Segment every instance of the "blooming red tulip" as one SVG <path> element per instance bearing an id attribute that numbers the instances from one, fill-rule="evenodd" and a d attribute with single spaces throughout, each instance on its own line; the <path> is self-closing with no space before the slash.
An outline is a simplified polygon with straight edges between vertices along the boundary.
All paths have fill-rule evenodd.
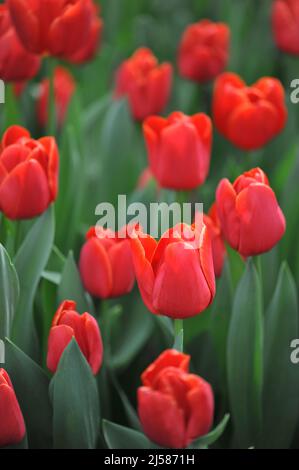
<path id="1" fill-rule="evenodd" d="M 178 190 L 183 190 L 192 189 L 204 183 L 209 171 L 212 140 L 212 126 L 210 118 L 202 112 L 189 117 L 180 112 L 174 112 L 167 118 L 153 116 L 146 119 L 143 125 L 143 130 L 146 143 L 150 168 L 153 174 L 161 187 Z"/>
<path id="2" fill-rule="evenodd" d="M 278 134 L 281 132 L 285 125 L 287 118 L 287 111 L 284 100 L 285 96 L 284 90 L 279 80 L 266 77 L 259 80 L 249 88 L 242 79 L 237 75 L 232 73 L 225 73 L 218 78 L 215 85 L 213 101 L 213 113 L 215 125 L 221 134 L 222 134 L 236 146 L 244 150 L 252 150 L 257 149 L 265 145 Z"/>
<path id="3" fill-rule="evenodd" d="M 17 444 L 22 441 L 25 436 L 26 431 L 23 416 L 10 379 L 8 374 L 4 369 L 0 369 L 0 448 L 11 445 Z"/>
<path id="4" fill-rule="evenodd" d="M 80 272 L 83 284 L 86 290 L 92 295 L 101 299 L 116 297 L 129 293 L 132 289 L 135 281 L 134 269 L 132 259 L 129 241 L 108 229 L 107 230 L 100 227 L 92 228 L 86 233 L 86 241 L 81 250 L 79 264 Z"/>
<path id="5" fill-rule="evenodd" d="M 55 373 L 57 369 L 60 359 L 65 349 L 72 339 L 75 338 L 82 352 L 90 366 L 94 375 L 98 373 L 102 364 L 103 356 L 103 347 L 101 335 L 98 325 L 94 317 L 87 313 L 80 315 L 76 310 L 76 303 L 69 300 L 65 300 L 60 305 L 53 319 L 52 325 L 49 336 L 48 343 L 47 366 L 51 372 Z"/>
<path id="6" fill-rule="evenodd" d="M 197 227 L 191 227 L 185 224 L 179 224 L 165 233 L 158 243 L 150 236 L 139 232 L 132 236 L 131 243 L 136 276 L 142 298 L 145 304 L 152 313 L 166 315 L 173 318 L 185 318 L 194 316 L 208 307 L 214 298 L 215 292 L 215 280 L 211 244 L 207 229 L 204 225 Z"/>
<path id="7" fill-rule="evenodd" d="M 54 137 L 44 137 L 37 140 L 32 139 L 29 132 L 25 129 L 19 126 L 12 126 L 4 133 L 0 147 L 0 210 L 10 219 L 25 219 L 34 217 L 44 212 L 50 204 L 55 200 L 57 195 L 58 177 L 59 157 L 56 143 Z"/>
<path id="8" fill-rule="evenodd" d="M 94 34 L 96 10 L 95 5 L 92 0 L 7 0 L 11 15 L 14 24 L 18 35 L 24 47 L 32 53 L 41 54 L 45 53 L 71 60 L 86 47 L 90 48 L 90 41 L 93 42 Z"/>
<path id="9" fill-rule="evenodd" d="M 269 185 L 267 177 L 263 171 L 259 168 L 255 168 L 239 176 L 232 185 L 227 179 L 223 179 L 219 184 L 217 189 L 216 196 L 217 210 L 224 236 L 233 249 L 237 250 L 242 256 L 246 257 L 260 254 L 270 250 L 277 244 L 282 237 L 285 231 L 286 225 L 284 216 L 277 202 L 275 194 Z"/>
<path id="10" fill-rule="evenodd" d="M 75 82 L 72 76 L 68 71 L 68 70 L 62 67 L 57 67 L 54 74 L 54 90 L 56 113 L 57 121 L 60 126 L 62 126 L 68 109 L 69 104 L 76 88 Z M 46 126 L 48 119 L 48 108 L 50 89 L 50 84 L 49 79 L 46 79 L 41 82 L 37 108 L 38 119 L 41 126 Z"/>
<path id="11" fill-rule="evenodd" d="M 214 407 L 214 396 L 210 384 L 200 377 L 189 373 L 189 366 L 190 356 L 174 350 L 166 350 L 144 371 L 141 377 L 143 386 L 138 389 L 138 412 L 143 430 L 150 440 L 163 447 L 172 448 L 184 448 L 188 446 L 196 439 L 208 433 L 213 423 Z"/>
<path id="12" fill-rule="evenodd" d="M 159 64 L 156 58 L 148 48 L 140 48 L 134 53 L 132 57 L 122 63 L 117 72 L 116 81 L 115 97 L 118 98 L 123 96 L 127 96 L 133 117 L 137 120 L 142 120 L 152 114 L 158 114 L 163 111 L 168 101 L 171 92 L 172 76 L 172 66 L 168 63 Z"/>
<path id="13" fill-rule="evenodd" d="M 226 256 L 226 250 L 225 246 L 221 227 L 219 219 L 217 212 L 217 208 L 215 202 L 211 207 L 207 215 L 203 213 L 203 222 L 206 226 L 211 240 L 212 245 L 213 261 L 215 273 L 215 277 L 220 277 L 222 272 Z M 200 213 L 195 215 L 195 223 L 197 223 L 197 218 L 202 216 Z"/>
<path id="14" fill-rule="evenodd" d="M 33 78 L 38 72 L 40 65 L 40 60 L 38 56 L 32 54 L 25 50 L 18 38 L 11 21 L 9 12 L 6 5 L 0 5 L 0 40 L 1 44 L 0 53 L 0 79 L 1 79 L 7 82 L 17 82 Z"/>
<path id="15" fill-rule="evenodd" d="M 215 23 L 209 20 L 204 19 L 187 27 L 183 35 L 180 45 L 178 55 L 178 63 L 180 74 L 185 78 L 202 83 L 213 79 L 225 69 L 228 61 L 229 54 L 230 32 L 229 27 L 223 23 Z"/>
<path id="16" fill-rule="evenodd" d="M 90 60 L 94 57 L 99 47 L 101 40 L 103 28 L 103 22 L 99 15 L 100 15 L 100 7 L 91 2 L 91 7 L 94 13 L 92 19 L 90 29 L 88 36 L 86 40 L 77 51 L 68 58 L 71 62 L 79 64 Z"/>
<path id="17" fill-rule="evenodd" d="M 278 48 L 285 52 L 290 54 L 299 55 L 299 5 L 298 0 L 274 0 L 272 7 L 272 25 L 275 41 Z"/>

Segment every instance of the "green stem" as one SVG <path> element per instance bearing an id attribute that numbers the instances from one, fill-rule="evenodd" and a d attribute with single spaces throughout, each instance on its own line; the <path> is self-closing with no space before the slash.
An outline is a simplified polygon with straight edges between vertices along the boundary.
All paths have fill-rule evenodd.
<path id="1" fill-rule="evenodd" d="M 183 331 L 183 320 L 181 319 L 175 319 L 174 322 L 174 327 L 175 337 L 177 337 L 180 333 L 182 329 Z"/>

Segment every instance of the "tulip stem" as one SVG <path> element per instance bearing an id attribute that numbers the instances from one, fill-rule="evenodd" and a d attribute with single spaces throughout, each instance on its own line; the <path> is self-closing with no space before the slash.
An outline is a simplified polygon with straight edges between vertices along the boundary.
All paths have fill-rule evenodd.
<path id="1" fill-rule="evenodd" d="M 174 329 L 175 349 L 177 349 L 181 351 L 179 352 L 183 352 L 183 319 L 175 319 L 174 322 Z M 180 336 L 182 332 L 182 337 L 180 337 Z"/>

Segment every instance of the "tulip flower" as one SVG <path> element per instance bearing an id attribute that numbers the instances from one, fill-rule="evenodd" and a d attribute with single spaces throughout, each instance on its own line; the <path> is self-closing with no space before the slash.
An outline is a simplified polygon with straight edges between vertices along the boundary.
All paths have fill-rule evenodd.
<path id="1" fill-rule="evenodd" d="M 32 139 L 29 132 L 25 128 L 18 126 L 12 126 L 6 130 L 3 136 L 0 147 L 0 210 L 10 219 L 23 219 L 32 218 L 39 215 L 44 212 L 51 203 L 55 200 L 57 195 L 58 177 L 59 157 L 56 142 L 53 137 L 44 137 L 37 140 Z"/>
<path id="2" fill-rule="evenodd" d="M 140 48 L 134 53 L 132 57 L 122 63 L 117 72 L 116 79 L 115 98 L 127 96 L 133 117 L 137 120 L 141 121 L 152 114 L 158 114 L 163 111 L 168 101 L 170 95 L 172 82 L 172 66 L 168 63 L 159 64 L 156 58 L 150 50 L 146 48 Z"/>
<path id="3" fill-rule="evenodd" d="M 103 347 L 101 335 L 99 327 L 94 317 L 88 313 L 80 315 L 76 310 L 76 302 L 69 300 L 65 300 L 60 305 L 53 319 L 48 341 L 47 368 L 54 373 L 57 369 L 60 359 L 65 349 L 72 339 L 75 338 L 82 353 L 89 364 L 94 375 L 98 373 L 102 364 L 103 356 Z"/>
<path id="4" fill-rule="evenodd" d="M 20 40 L 25 48 L 29 51 L 36 54 L 47 54 L 71 60 L 82 54 L 85 59 L 85 48 L 90 49 L 90 42 L 93 42 L 95 35 L 95 19 L 97 14 L 94 2 L 91 0 L 32 0 L 28 1 L 22 0 L 7 0 L 7 2 L 15 28 Z"/>
<path id="5" fill-rule="evenodd" d="M 178 58 L 178 63 L 179 71 L 182 77 L 201 83 L 203 83 L 213 79 L 225 69 L 227 64 L 229 55 L 230 29 L 225 23 L 215 23 L 209 20 L 205 19 L 187 27 L 184 33 L 179 47 Z"/>
<path id="6" fill-rule="evenodd" d="M 150 440 L 163 447 L 172 448 L 184 448 L 188 446 L 196 439 L 208 433 L 213 423 L 214 407 L 214 396 L 210 384 L 200 377 L 189 373 L 189 366 L 190 356 L 171 349 L 163 352 L 141 375 L 142 385 L 138 390 L 138 413 L 143 430 Z"/>
<path id="7" fill-rule="evenodd" d="M 9 376 L 4 369 L 0 369 L 0 448 L 20 443 L 25 436 L 26 431 L 23 416 Z"/>
<path id="8" fill-rule="evenodd" d="M 148 235 L 141 233 L 132 234 L 131 243 L 136 276 L 141 295 L 146 306 L 153 314 L 162 314 L 175 319 L 182 319 L 194 316 L 208 307 L 214 298 L 215 292 L 215 280 L 211 244 L 207 229 L 204 225 L 196 227 L 183 224 L 178 224 L 163 234 L 159 242 Z"/>
<path id="9" fill-rule="evenodd" d="M 237 147 L 243 150 L 254 150 L 262 147 L 281 132 L 286 124 L 287 116 L 287 111 L 284 100 L 285 96 L 284 90 L 281 83 L 278 79 L 265 77 L 259 80 L 253 85 L 249 87 L 245 83 L 238 75 L 231 73 L 225 73 L 216 80 L 213 101 L 213 115 L 215 124 L 219 132 L 229 140 Z"/>
<path id="10" fill-rule="evenodd" d="M 225 246 L 221 227 L 219 219 L 217 212 L 217 208 L 215 202 L 211 207 L 208 213 L 203 215 L 203 221 L 207 228 L 211 241 L 212 247 L 213 261 L 215 273 L 215 277 L 220 277 L 222 272 L 226 256 L 226 250 Z M 195 223 L 197 223 L 197 219 L 202 216 L 202 214 L 195 214 Z"/>
<path id="11" fill-rule="evenodd" d="M 73 77 L 68 71 L 68 70 L 62 67 L 56 67 L 54 74 L 54 90 L 56 113 L 57 121 L 60 127 L 62 126 L 65 119 L 69 104 L 75 91 L 76 86 Z M 49 79 L 45 79 L 41 82 L 37 106 L 37 110 L 38 120 L 41 126 L 45 127 L 48 120 L 48 109 L 50 89 L 50 83 Z"/>
<path id="12" fill-rule="evenodd" d="M 128 293 L 132 290 L 135 280 L 134 270 L 131 253 L 129 240 L 124 237 L 119 237 L 118 234 L 108 229 L 104 229 L 100 227 L 91 227 L 86 235 L 86 241 L 81 250 L 79 264 L 80 273 L 84 287 L 93 296 L 103 299 L 121 296 Z"/>
<path id="13" fill-rule="evenodd" d="M 192 116 L 187 116 L 180 112 L 174 112 L 167 118 L 153 116 L 146 119 L 143 125 L 143 131 L 146 143 L 150 168 L 153 174 L 161 187 L 169 189 L 180 190 L 188 190 L 193 189 L 204 183 L 209 172 L 212 141 L 212 126 L 210 118 L 206 115 L 202 113 L 196 114 Z"/>
<path id="14" fill-rule="evenodd" d="M 277 244 L 284 234 L 286 225 L 284 216 L 279 206 L 274 192 L 269 185 L 267 177 L 263 171 L 259 168 L 254 168 L 238 177 L 232 185 L 226 178 L 220 181 L 216 193 L 217 210 L 224 236 L 233 249 L 237 250 L 242 256 L 246 257 L 260 254 L 269 251 Z"/>
<path id="15" fill-rule="evenodd" d="M 295 55 L 299 55 L 299 5 L 298 0 L 274 0 L 272 7 L 272 26 L 275 42 L 278 48 L 287 53 Z"/>
<path id="16" fill-rule="evenodd" d="M 17 82 L 33 78 L 38 72 L 40 65 L 40 60 L 38 56 L 32 54 L 25 50 L 18 38 L 11 21 L 10 15 L 6 5 L 0 5 L 0 40 L 1 44 L 0 53 L 0 79 L 1 79 L 7 82 Z"/>

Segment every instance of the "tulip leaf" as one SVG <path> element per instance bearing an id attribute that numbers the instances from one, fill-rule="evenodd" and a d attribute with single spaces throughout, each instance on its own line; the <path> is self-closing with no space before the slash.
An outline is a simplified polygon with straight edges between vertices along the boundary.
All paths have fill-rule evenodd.
<path id="1" fill-rule="evenodd" d="M 13 340 L 22 350 L 32 357 L 36 357 L 38 353 L 38 342 L 34 323 L 33 312 L 33 304 L 34 298 L 38 284 L 51 252 L 54 238 L 54 213 L 52 205 L 43 215 L 39 217 L 30 230 L 17 253 L 14 263 L 20 282 L 20 296 L 16 313 L 13 325 Z"/>
<path id="2" fill-rule="evenodd" d="M 19 283 L 16 271 L 5 248 L 0 243 L 0 290 L 1 294 L 0 301 L 0 338 L 10 337 L 12 324 L 19 296 Z"/>
<path id="3" fill-rule="evenodd" d="M 69 251 L 69 254 L 67 258 L 62 272 L 61 279 L 58 289 L 58 303 L 60 303 L 64 300 L 69 299 L 75 301 L 77 304 L 77 310 L 82 313 L 86 312 L 94 314 L 94 309 L 91 298 L 87 294 L 84 290 L 81 280 L 79 272 L 74 259 L 73 253 Z"/>
<path id="4" fill-rule="evenodd" d="M 154 444 L 143 434 L 135 430 L 119 425 L 103 419 L 103 433 L 107 444 L 109 449 L 151 449 L 155 448 Z"/>
<path id="5" fill-rule="evenodd" d="M 50 448 L 52 441 L 51 435 L 52 421 L 52 411 L 48 395 L 49 379 L 43 370 L 29 357 L 14 344 L 10 340 L 6 339 L 5 344 L 5 368 L 10 376 L 19 402 L 21 407 L 26 425 L 29 446 L 35 448 Z"/>
<path id="6" fill-rule="evenodd" d="M 89 365 L 81 352 L 77 343 L 74 338 L 65 349 L 59 363 L 58 368 L 51 383 L 53 406 L 53 428 L 54 448 L 63 449 L 92 449 L 96 447 L 100 426 L 99 397 L 96 382 Z"/>
<path id="7" fill-rule="evenodd" d="M 195 440 L 188 448 L 191 449 L 201 449 L 213 444 L 215 442 L 221 437 L 224 432 L 230 418 L 230 414 L 226 414 L 223 418 L 222 420 L 212 431 L 205 435 Z"/>
<path id="8" fill-rule="evenodd" d="M 261 427 L 262 389 L 263 367 L 263 327 L 261 281 L 252 260 L 249 259 L 244 273 L 238 285 L 234 298 L 232 316 L 229 329 L 227 353 L 228 383 L 229 397 L 237 447 L 246 448 L 256 444 Z"/>
<path id="9" fill-rule="evenodd" d="M 271 302 L 267 310 L 265 320 L 265 369 L 263 399 L 263 419 L 262 448 L 287 448 L 291 445 L 299 415 L 298 401 L 299 391 L 299 382 L 298 365 L 292 363 L 290 356 L 291 352 L 290 345 L 293 339 L 298 337 L 298 306 L 296 286 L 291 273 L 287 265 L 283 262 L 279 275 L 276 288 Z"/>

